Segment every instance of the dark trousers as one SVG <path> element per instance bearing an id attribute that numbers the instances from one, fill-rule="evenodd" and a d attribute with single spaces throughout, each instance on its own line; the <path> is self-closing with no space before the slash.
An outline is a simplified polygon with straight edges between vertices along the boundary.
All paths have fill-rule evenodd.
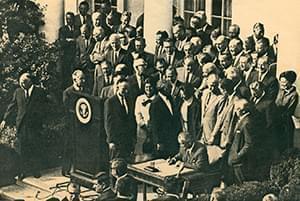
<path id="1" fill-rule="evenodd" d="M 43 162 L 41 161 L 43 160 L 42 153 L 42 149 L 43 145 L 42 144 L 40 130 L 38 129 L 33 129 L 29 128 L 25 125 L 26 126 L 22 126 L 22 129 L 19 129 L 17 133 L 17 140 L 16 149 L 20 156 L 21 162 L 21 171 L 24 173 L 28 173 L 30 174 L 38 172 L 41 170 Z"/>

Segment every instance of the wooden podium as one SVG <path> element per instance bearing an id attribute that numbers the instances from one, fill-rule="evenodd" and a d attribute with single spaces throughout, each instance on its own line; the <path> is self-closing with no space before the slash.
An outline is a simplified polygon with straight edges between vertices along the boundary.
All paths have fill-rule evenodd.
<path id="1" fill-rule="evenodd" d="M 71 96 L 70 100 L 68 100 L 68 104 L 73 142 L 74 146 L 73 160 L 73 171 L 71 171 L 71 181 L 83 186 L 90 188 L 93 184 L 96 174 L 101 171 L 108 172 L 109 166 L 109 157 L 108 146 L 106 142 L 106 136 L 104 128 L 104 120 L 103 109 L 104 105 L 103 101 L 96 97 L 91 96 L 87 94 L 83 93 L 73 92 Z"/>

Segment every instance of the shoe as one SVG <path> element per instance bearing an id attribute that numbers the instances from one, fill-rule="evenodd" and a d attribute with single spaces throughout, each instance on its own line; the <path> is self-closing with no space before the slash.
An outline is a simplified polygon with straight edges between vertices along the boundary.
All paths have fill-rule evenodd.
<path id="1" fill-rule="evenodd" d="M 33 174 L 34 178 L 40 178 L 41 177 L 41 173 L 40 172 L 36 172 Z"/>

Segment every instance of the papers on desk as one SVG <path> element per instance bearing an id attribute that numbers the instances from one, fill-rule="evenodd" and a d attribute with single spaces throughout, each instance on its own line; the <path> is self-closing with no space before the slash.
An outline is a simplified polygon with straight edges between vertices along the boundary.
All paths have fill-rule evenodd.
<path id="1" fill-rule="evenodd" d="M 179 169 L 179 167 L 177 167 L 174 165 L 169 165 L 167 161 L 163 159 L 159 159 L 155 160 L 142 163 L 131 165 L 134 167 L 141 170 L 150 172 L 158 176 L 165 177 L 174 176 L 178 173 Z M 159 170 L 158 172 L 154 172 L 146 170 L 148 166 L 151 167 L 153 167 L 153 163 L 154 163 L 154 167 Z M 184 168 L 181 173 L 182 174 L 194 171 L 193 169 L 188 168 Z"/>

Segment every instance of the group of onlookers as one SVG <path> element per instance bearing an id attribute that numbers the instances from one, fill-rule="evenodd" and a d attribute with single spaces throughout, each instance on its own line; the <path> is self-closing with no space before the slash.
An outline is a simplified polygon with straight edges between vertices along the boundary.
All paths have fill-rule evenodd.
<path id="1" fill-rule="evenodd" d="M 71 91 L 79 91 L 91 94 L 104 100 L 104 124 L 111 160 L 121 158 L 130 163 L 158 158 L 174 157 L 180 150 L 185 152 L 184 157 L 177 155 L 169 161 L 170 165 L 178 159 L 184 160 L 182 167 L 193 167 L 200 170 L 199 165 L 193 163 L 193 158 L 202 164 L 212 164 L 217 160 L 222 160 L 224 168 L 224 181 L 229 184 L 255 179 L 264 179 L 272 160 L 276 159 L 280 153 L 293 146 L 294 125 L 292 116 L 298 103 L 298 95 L 294 84 L 298 75 L 293 71 L 286 71 L 276 75 L 277 39 L 273 43 L 265 36 L 264 24 L 255 22 L 252 35 L 242 40 L 240 36 L 240 27 L 236 24 L 231 25 L 226 34 L 208 24 L 205 12 L 199 11 L 192 16 L 188 26 L 180 16 L 174 16 L 171 36 L 164 29 L 156 32 L 156 45 L 154 54 L 145 51 L 146 40 L 143 36 L 143 27 L 130 25 L 131 13 L 127 11 L 119 13 L 112 9 L 109 1 L 101 2 L 100 10 L 89 16 L 88 12 L 89 6 L 84 0 L 79 6 L 79 14 L 66 13 L 66 25 L 60 28 L 59 41 L 61 45 L 61 53 L 60 60 L 64 92 L 64 101 L 67 102 Z M 216 157 L 211 150 L 219 150 Z"/>

